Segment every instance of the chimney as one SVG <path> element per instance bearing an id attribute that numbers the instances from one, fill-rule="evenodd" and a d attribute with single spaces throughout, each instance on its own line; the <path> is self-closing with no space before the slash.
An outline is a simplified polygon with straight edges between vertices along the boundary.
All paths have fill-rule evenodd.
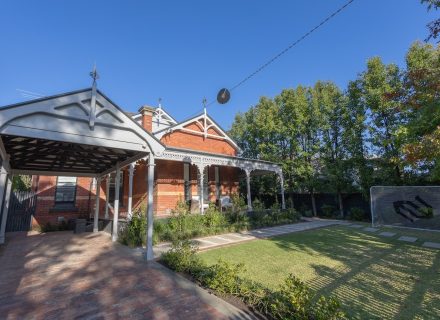
<path id="1" fill-rule="evenodd" d="M 153 114 L 155 110 L 155 108 L 145 105 L 139 109 L 139 112 L 142 116 L 142 125 L 144 129 L 151 133 L 152 131 Z"/>

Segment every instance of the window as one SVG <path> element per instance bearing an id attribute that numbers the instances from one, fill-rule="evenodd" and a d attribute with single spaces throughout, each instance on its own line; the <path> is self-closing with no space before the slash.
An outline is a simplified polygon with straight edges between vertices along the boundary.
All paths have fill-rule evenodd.
<path id="1" fill-rule="evenodd" d="M 115 176 L 117 175 L 113 172 L 110 176 L 109 187 L 109 202 L 113 205 L 115 198 L 116 181 Z M 120 174 L 120 179 L 119 198 L 119 206 L 120 208 L 123 204 L 123 194 L 124 186 L 123 171 L 121 171 Z"/>
<path id="2" fill-rule="evenodd" d="M 74 177 L 59 176 L 57 179 L 56 189 L 55 196 L 55 203 L 58 204 L 72 204 L 72 206 L 75 202 L 76 192 L 76 185 L 77 179 L 78 178 Z"/>
<path id="3" fill-rule="evenodd" d="M 191 200 L 191 187 L 190 176 L 191 178 L 190 171 L 190 164 L 186 163 L 184 163 L 184 197 L 185 201 L 187 201 Z"/>

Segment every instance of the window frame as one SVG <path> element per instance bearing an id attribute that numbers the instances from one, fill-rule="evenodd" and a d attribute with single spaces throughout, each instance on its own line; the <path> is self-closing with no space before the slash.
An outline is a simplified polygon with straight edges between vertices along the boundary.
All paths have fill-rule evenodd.
<path id="1" fill-rule="evenodd" d="M 55 205 L 70 205 L 75 206 L 76 200 L 77 189 L 78 181 L 78 177 L 72 177 L 75 178 L 75 184 L 72 186 L 70 187 L 73 187 L 73 200 L 69 201 L 61 201 L 57 200 L 57 195 L 59 190 L 61 186 L 58 185 L 60 177 L 66 177 L 68 176 L 57 176 L 55 187 L 54 201 Z"/>

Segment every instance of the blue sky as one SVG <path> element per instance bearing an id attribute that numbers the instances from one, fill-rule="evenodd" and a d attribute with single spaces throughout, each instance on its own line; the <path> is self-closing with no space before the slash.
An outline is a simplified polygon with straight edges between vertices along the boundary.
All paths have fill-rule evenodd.
<path id="1" fill-rule="evenodd" d="M 41 0 L 37 1 L 3 0 L 0 4 L 0 106 L 26 100 L 16 89 L 50 95 L 90 87 L 91 80 L 88 74 L 96 61 L 100 77 L 97 87 L 127 111 L 135 111 L 143 104 L 156 105 L 161 96 L 163 105 L 177 120 L 182 120 L 201 110 L 203 96 L 212 101 L 220 88 L 234 85 L 345 2 L 347 0 L 289 0 L 267 1 L 243 0 L 202 1 L 77 1 Z M 382 56 L 385 62 L 403 64 L 406 51 L 413 41 L 427 37 L 426 24 L 439 14 L 429 13 L 419 0 L 357 0 L 342 13 L 258 75 L 234 92 L 230 102 L 225 105 L 213 104 L 207 112 L 228 130 L 237 111 L 245 111 L 263 95 L 273 97 L 283 89 L 300 85 L 311 85 L 318 80 L 332 80 L 342 87 L 364 69 L 366 60 L 373 56 Z"/>

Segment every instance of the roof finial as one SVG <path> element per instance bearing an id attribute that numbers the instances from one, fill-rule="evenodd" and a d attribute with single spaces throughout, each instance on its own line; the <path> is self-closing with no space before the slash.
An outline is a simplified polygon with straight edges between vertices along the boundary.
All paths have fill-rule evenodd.
<path id="1" fill-rule="evenodd" d="M 96 65 L 96 61 L 93 68 L 93 69 L 90 73 L 91 78 L 92 76 L 93 81 L 93 85 L 97 84 L 96 83 L 96 80 L 99 79 L 99 75 L 97 71 Z"/>
<path id="2" fill-rule="evenodd" d="M 162 98 L 159 98 L 158 101 L 158 108 L 162 109 L 160 108 L 162 108 L 161 101 L 162 103 Z"/>
<path id="3" fill-rule="evenodd" d="M 202 102 L 203 104 L 204 112 L 205 116 L 207 112 L 206 113 L 207 101 L 206 97 L 204 97 Z"/>

